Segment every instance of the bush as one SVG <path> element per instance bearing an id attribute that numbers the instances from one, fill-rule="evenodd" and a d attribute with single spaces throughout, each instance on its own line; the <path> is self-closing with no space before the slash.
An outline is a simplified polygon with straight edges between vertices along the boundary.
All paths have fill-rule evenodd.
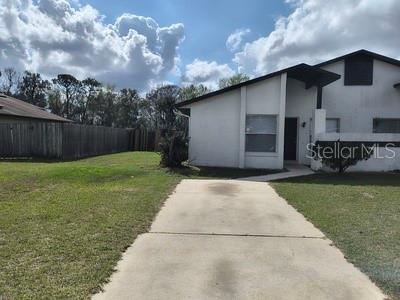
<path id="1" fill-rule="evenodd" d="M 372 156 L 373 152 L 373 147 L 364 144 L 360 142 L 344 142 L 339 140 L 337 141 L 322 141 L 318 142 L 314 147 L 314 151 L 313 156 L 315 160 L 321 160 L 323 164 L 336 171 L 340 173 L 344 173 L 350 166 L 355 166 L 359 161 L 367 160 Z"/>
<path id="2" fill-rule="evenodd" d="M 161 136 L 160 148 L 161 152 L 161 165 L 165 167 L 180 167 L 182 163 L 188 159 L 188 138 L 186 132 L 182 130 L 167 130 L 169 129 L 161 131 Z"/>

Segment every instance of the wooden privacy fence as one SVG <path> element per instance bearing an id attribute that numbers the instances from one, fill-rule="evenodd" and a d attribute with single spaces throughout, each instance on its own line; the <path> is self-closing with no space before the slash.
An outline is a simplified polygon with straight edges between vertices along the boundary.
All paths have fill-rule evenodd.
<path id="1" fill-rule="evenodd" d="M 151 131 L 115 128 L 64 123 L 31 122 L 33 123 L 22 123 L 0 124 L 0 157 L 6 158 L 27 157 L 56 158 L 54 159 L 75 159 L 92 156 L 128 151 L 153 151 L 157 150 L 157 134 Z"/>
<path id="2" fill-rule="evenodd" d="M 130 148 L 134 151 L 159 151 L 160 133 L 159 131 L 149 131 L 145 129 L 132 129 L 130 135 L 131 133 L 130 140 Z"/>

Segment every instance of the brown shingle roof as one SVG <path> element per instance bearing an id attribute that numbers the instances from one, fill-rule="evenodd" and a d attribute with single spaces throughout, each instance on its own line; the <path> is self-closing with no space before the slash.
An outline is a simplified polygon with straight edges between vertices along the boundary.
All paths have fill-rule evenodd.
<path id="1" fill-rule="evenodd" d="M 10 116 L 30 118 L 61 122 L 72 122 L 72 121 L 56 115 L 49 112 L 41 108 L 23 101 L 19 100 L 15 98 L 0 94 L 0 115 L 5 115 Z"/>

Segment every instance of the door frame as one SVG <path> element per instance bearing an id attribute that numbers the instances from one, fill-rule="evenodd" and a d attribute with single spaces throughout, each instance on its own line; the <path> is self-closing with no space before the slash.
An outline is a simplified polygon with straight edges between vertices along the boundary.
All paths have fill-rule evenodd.
<path id="1" fill-rule="evenodd" d="M 297 125 L 296 132 L 296 159 L 294 160 L 285 160 L 284 156 L 283 158 L 284 161 L 293 162 L 298 162 L 299 160 L 299 143 L 300 139 L 299 135 L 300 131 L 300 118 L 298 117 L 293 117 L 285 116 L 285 122 L 287 118 L 288 119 L 296 119 L 296 127 Z M 284 129 L 284 134 L 283 138 L 285 141 L 285 136 L 286 126 Z M 285 142 L 284 144 L 284 150 L 285 148 Z"/>

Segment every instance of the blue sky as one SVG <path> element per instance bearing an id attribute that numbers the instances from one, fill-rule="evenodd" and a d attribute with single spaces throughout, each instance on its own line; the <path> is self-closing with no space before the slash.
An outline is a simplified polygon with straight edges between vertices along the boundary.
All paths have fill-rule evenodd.
<path id="1" fill-rule="evenodd" d="M 229 77 L 240 71 L 252 77 L 260 76 L 279 69 L 300 63 L 316 63 L 363 48 L 399 59 L 400 39 L 397 31 L 400 26 L 400 7 L 397 0 L 281 0 L 250 0 L 246 1 L 222 0 L 0 0 L 0 69 L 11 66 L 20 71 L 27 70 L 40 73 L 50 79 L 61 73 L 69 73 L 80 79 L 94 77 L 106 84 L 112 84 L 119 88 L 126 87 L 134 88 L 144 92 L 160 84 L 173 83 L 182 85 L 193 84 L 204 84 L 212 88 L 217 88 L 219 79 Z"/>
<path id="2" fill-rule="evenodd" d="M 107 23 L 113 23 L 117 17 L 124 13 L 129 13 L 153 18 L 161 26 L 177 23 L 183 23 L 185 28 L 185 40 L 180 46 L 180 54 L 183 66 L 198 58 L 204 60 L 215 60 L 221 63 L 228 63 L 232 68 L 236 67 L 232 62 L 232 55 L 226 47 L 225 43 L 229 35 L 237 29 L 244 28 L 250 29 L 251 33 L 247 36 L 247 40 L 254 40 L 272 31 L 276 20 L 280 16 L 286 16 L 291 11 L 291 7 L 283 1 L 277 0 L 252 0 L 246 1 L 228 0 L 106 0 L 81 0 L 81 4 L 89 4 L 98 9 L 101 14 L 105 15 Z"/>

